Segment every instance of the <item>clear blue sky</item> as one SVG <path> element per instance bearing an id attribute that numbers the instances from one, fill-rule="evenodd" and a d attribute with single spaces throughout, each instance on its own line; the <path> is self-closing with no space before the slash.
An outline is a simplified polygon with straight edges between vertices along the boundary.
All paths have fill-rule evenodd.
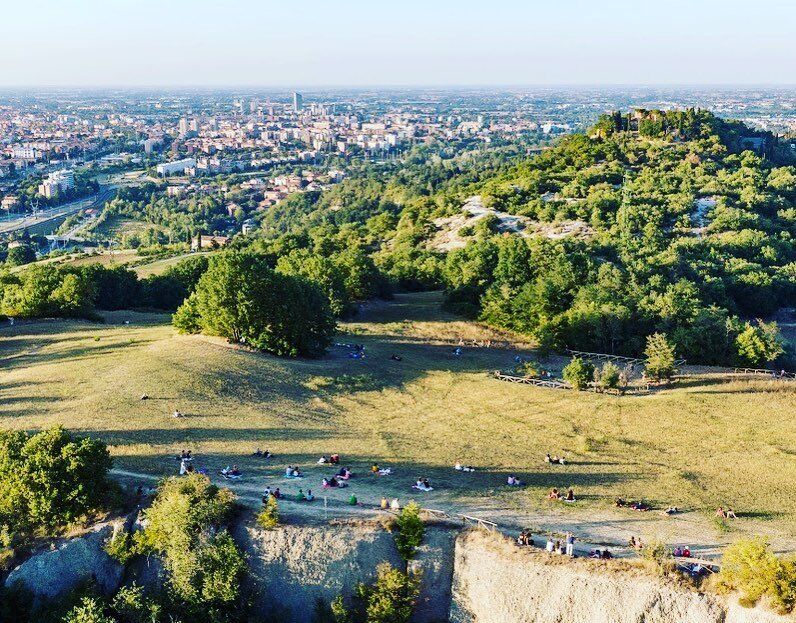
<path id="1" fill-rule="evenodd" d="M 222 86 L 585 84 L 796 84 L 796 0 L 278 0 L 7 0 L 0 11 L 2 51 L 0 58 L 0 85 L 86 85 Z"/>

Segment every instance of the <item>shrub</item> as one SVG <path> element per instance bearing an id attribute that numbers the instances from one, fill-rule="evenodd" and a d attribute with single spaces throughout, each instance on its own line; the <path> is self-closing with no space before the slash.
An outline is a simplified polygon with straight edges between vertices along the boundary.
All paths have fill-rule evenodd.
<path id="1" fill-rule="evenodd" d="M 717 581 L 720 589 L 739 591 L 741 595 L 741 604 L 747 606 L 752 606 L 765 596 L 780 613 L 791 612 L 796 604 L 796 562 L 793 558 L 781 559 L 774 555 L 767 541 L 759 537 L 754 539 L 737 541 L 727 548 L 723 556 L 721 569 Z"/>
<path id="2" fill-rule="evenodd" d="M 214 486 L 205 475 L 193 474 L 182 478 L 169 478 L 162 483 L 154 503 L 146 512 L 147 524 L 145 530 L 136 534 L 136 548 L 143 553 L 157 553 L 163 556 L 172 600 L 185 610 L 188 619 L 222 621 L 238 606 L 242 576 L 245 571 L 245 560 L 228 533 L 221 526 L 230 516 L 233 509 L 234 496 L 231 491 Z"/>
<path id="3" fill-rule="evenodd" d="M 405 573 L 392 567 L 386 563 L 382 563 L 377 568 L 377 576 L 375 582 L 371 585 L 360 584 L 357 589 L 357 596 L 365 605 L 364 609 L 367 623 L 406 623 L 410 620 L 419 591 L 419 576 Z"/>
<path id="4" fill-rule="evenodd" d="M 665 334 L 656 333 L 648 336 L 645 350 L 646 362 L 646 374 L 651 378 L 657 381 L 666 380 L 670 380 L 675 372 L 675 358 L 674 349 L 668 341 Z"/>
<path id="5" fill-rule="evenodd" d="M 136 552 L 134 541 L 130 533 L 123 529 L 114 533 L 106 542 L 104 548 L 105 552 L 111 557 L 123 565 L 135 556 Z"/>
<path id="6" fill-rule="evenodd" d="M 84 597 L 80 603 L 72 608 L 67 614 L 63 623 L 117 623 L 112 617 L 106 614 L 106 606 L 99 598 L 91 597 Z"/>
<path id="7" fill-rule="evenodd" d="M 660 574 L 664 575 L 674 570 L 675 566 L 673 556 L 666 544 L 660 541 L 651 541 L 642 551 L 642 555 L 645 560 L 655 567 Z"/>
<path id="8" fill-rule="evenodd" d="M 578 357 L 574 357 L 564 368 L 562 372 L 563 377 L 574 389 L 579 391 L 586 387 L 593 376 L 594 370 L 594 365 Z"/>
<path id="9" fill-rule="evenodd" d="M 106 446 L 101 442 L 87 438 L 74 437 L 61 427 L 55 427 L 33 435 L 20 431 L 0 432 L 0 525 L 12 526 L 17 530 L 29 530 L 37 528 L 50 528 L 71 523 L 100 508 L 107 503 L 111 490 L 108 474 L 112 461 Z"/>
<path id="10" fill-rule="evenodd" d="M 273 530 L 279 523 L 279 514 L 278 503 L 274 496 L 269 496 L 262 509 L 257 515 L 256 522 L 258 526 L 266 530 Z"/>
<path id="11" fill-rule="evenodd" d="M 417 548 L 422 542 L 425 529 L 424 524 L 420 516 L 420 507 L 416 502 L 412 501 L 407 504 L 401 511 L 396 521 L 396 526 L 397 530 L 394 537 L 397 549 L 399 554 L 403 560 L 408 561 L 414 557 Z"/>
<path id="12" fill-rule="evenodd" d="M 595 370 L 595 379 L 603 389 L 615 389 L 619 387 L 621 374 L 620 370 L 617 366 L 610 362 L 605 362 L 598 374 Z"/>
<path id="13" fill-rule="evenodd" d="M 408 574 L 392 567 L 387 563 L 382 563 L 377 566 L 376 580 L 371 584 L 359 583 L 355 590 L 351 607 L 347 607 L 341 595 L 331 603 L 332 620 L 336 623 L 409 623 L 419 592 L 420 575 Z"/>

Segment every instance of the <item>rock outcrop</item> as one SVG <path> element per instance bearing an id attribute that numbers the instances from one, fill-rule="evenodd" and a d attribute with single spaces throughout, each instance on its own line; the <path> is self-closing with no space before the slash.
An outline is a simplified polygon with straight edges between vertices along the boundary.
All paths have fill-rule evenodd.
<path id="1" fill-rule="evenodd" d="M 107 594 L 113 593 L 120 585 L 124 570 L 123 566 L 108 555 L 104 550 L 105 541 L 113 534 L 114 526 L 106 524 L 87 535 L 68 540 L 56 549 L 34 555 L 10 572 L 6 580 L 6 586 L 10 587 L 18 582 L 33 593 L 39 601 L 58 597 L 67 593 L 84 581 L 93 581 L 99 590 Z"/>
<path id="2" fill-rule="evenodd" d="M 311 526 L 282 526 L 267 532 L 249 524 L 237 526 L 232 535 L 247 553 L 255 589 L 257 608 L 261 613 L 287 623 L 310 623 L 317 601 L 328 605 L 339 594 L 350 595 L 358 582 L 373 580 L 377 564 L 385 561 L 397 566 L 401 564 L 391 534 L 379 526 L 343 523 L 339 525 Z"/>
<path id="3" fill-rule="evenodd" d="M 500 537 L 474 531 L 462 533 L 456 544 L 453 596 L 450 621 L 456 623 L 767 623 L 794 622 L 793 618 L 779 616 L 762 608 L 745 609 L 739 606 L 734 598 L 728 600 L 659 578 L 629 564 L 552 556 L 538 550 L 518 550 Z"/>

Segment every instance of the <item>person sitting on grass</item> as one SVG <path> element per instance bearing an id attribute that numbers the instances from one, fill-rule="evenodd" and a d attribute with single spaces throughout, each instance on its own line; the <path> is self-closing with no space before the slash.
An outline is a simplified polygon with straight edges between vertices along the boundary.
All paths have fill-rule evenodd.
<path id="1" fill-rule="evenodd" d="M 271 496 L 272 496 L 272 492 L 270 486 L 266 486 L 266 488 L 262 496 L 262 500 L 263 504 L 266 504 Z"/>
<path id="2" fill-rule="evenodd" d="M 356 506 L 358 505 L 358 501 L 355 495 L 353 494 L 352 494 L 349 499 L 348 504 L 352 506 Z"/>
<path id="3" fill-rule="evenodd" d="M 253 456 L 261 458 L 268 459 L 272 457 L 272 453 L 268 450 L 262 451 L 258 447 L 252 455 Z"/>
<path id="4" fill-rule="evenodd" d="M 425 492 L 431 491 L 434 489 L 430 485 L 428 479 L 418 478 L 413 488 Z"/>
<path id="5" fill-rule="evenodd" d="M 302 473 L 299 469 L 297 465 L 293 470 L 291 476 L 293 478 L 303 478 L 303 474 Z"/>
<path id="6" fill-rule="evenodd" d="M 351 478 L 353 476 L 352 472 L 345 467 L 344 467 L 338 472 L 337 477 L 343 480 L 347 480 Z"/>
<path id="7" fill-rule="evenodd" d="M 314 500 L 316 498 L 315 497 L 311 490 L 309 488 L 305 496 L 305 500 L 310 502 Z"/>
<path id="8" fill-rule="evenodd" d="M 330 462 L 325 456 L 321 456 L 318 460 L 317 463 L 318 465 L 322 465 L 326 464 Z"/>
<path id="9" fill-rule="evenodd" d="M 340 455 L 335 453 L 331 455 L 329 460 L 330 464 L 335 465 L 339 464 L 340 460 Z"/>
<path id="10" fill-rule="evenodd" d="M 305 501 L 305 495 L 303 491 L 303 489 L 299 488 L 298 492 L 296 495 L 296 501 L 301 502 Z"/>
<path id="11" fill-rule="evenodd" d="M 279 487 L 278 487 L 274 489 L 273 493 L 273 497 L 278 500 L 283 498 Z"/>
<path id="12" fill-rule="evenodd" d="M 570 503 L 575 502 L 576 500 L 573 489 L 569 488 L 564 499 L 565 502 Z"/>
<path id="13" fill-rule="evenodd" d="M 632 549 L 639 550 L 643 549 L 643 545 L 641 539 L 634 536 L 631 536 L 629 540 L 628 544 Z"/>
<path id="14" fill-rule="evenodd" d="M 558 489 L 557 488 L 553 488 L 549 493 L 548 495 L 548 499 L 553 500 L 559 500 L 561 499 L 561 495 Z"/>
<path id="15" fill-rule="evenodd" d="M 228 479 L 238 479 L 242 477 L 242 473 L 239 469 L 237 465 L 233 465 L 232 467 L 227 467 L 221 471 L 222 476 Z"/>
<path id="16" fill-rule="evenodd" d="M 507 479 L 507 482 L 508 486 L 521 486 L 523 483 L 517 477 L 513 475 L 509 475 Z"/>
<path id="17" fill-rule="evenodd" d="M 285 477 L 291 477 L 293 472 L 293 467 L 290 465 L 288 465 L 285 469 Z"/>
<path id="18" fill-rule="evenodd" d="M 379 465 L 376 463 L 374 463 L 371 467 L 371 472 L 373 475 L 377 475 L 379 471 Z"/>
<path id="19" fill-rule="evenodd" d="M 727 515 L 723 508 L 723 507 L 720 506 L 716 511 L 715 516 L 718 518 L 726 519 Z"/>
<path id="20" fill-rule="evenodd" d="M 737 517 L 733 509 L 728 507 L 727 511 L 726 512 L 726 517 L 729 519 L 737 519 Z"/>

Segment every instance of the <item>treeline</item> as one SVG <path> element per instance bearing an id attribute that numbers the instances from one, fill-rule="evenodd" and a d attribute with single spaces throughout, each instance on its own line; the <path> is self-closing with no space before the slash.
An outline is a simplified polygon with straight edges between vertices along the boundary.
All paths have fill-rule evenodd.
<path id="1" fill-rule="evenodd" d="M 97 310 L 146 309 L 174 311 L 192 291 L 201 275 L 207 267 L 207 258 L 202 256 L 187 258 L 161 275 L 155 275 L 140 279 L 135 272 L 124 267 L 105 267 L 98 264 L 82 266 L 67 266 L 36 265 L 15 273 L 7 272 L 0 274 L 0 314 L 12 318 L 31 318 L 54 317 L 98 319 Z"/>

